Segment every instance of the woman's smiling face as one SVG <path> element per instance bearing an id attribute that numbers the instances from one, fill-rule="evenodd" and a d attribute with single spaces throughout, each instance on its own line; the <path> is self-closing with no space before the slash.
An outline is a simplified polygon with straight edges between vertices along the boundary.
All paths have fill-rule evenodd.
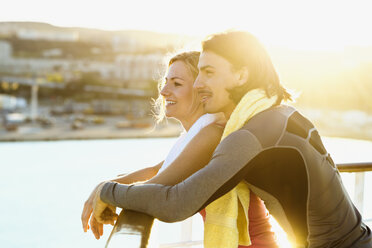
<path id="1" fill-rule="evenodd" d="M 166 82 L 160 93 L 164 97 L 165 101 L 166 112 L 166 116 L 175 118 L 182 122 L 193 119 L 193 115 L 200 112 L 201 105 L 200 100 L 195 89 L 193 88 L 193 84 L 195 79 L 192 74 L 190 70 L 183 61 L 176 61 L 171 64 L 168 70 L 165 80 Z"/>

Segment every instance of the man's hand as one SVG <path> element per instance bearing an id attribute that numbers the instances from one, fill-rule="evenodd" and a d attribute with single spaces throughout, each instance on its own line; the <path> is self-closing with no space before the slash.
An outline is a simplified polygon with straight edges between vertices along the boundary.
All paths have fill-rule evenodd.
<path id="1" fill-rule="evenodd" d="M 93 217 L 96 219 L 98 223 L 105 224 L 109 224 L 114 225 L 115 221 L 116 221 L 118 216 L 116 213 L 116 207 L 101 201 L 100 196 L 100 194 L 104 184 L 100 184 L 97 188 L 95 196 L 93 200 Z"/>
<path id="2" fill-rule="evenodd" d="M 100 238 L 103 234 L 103 224 L 97 222 L 96 218 L 93 215 L 90 219 L 90 224 L 91 230 L 97 240 L 100 239 Z"/>
<path id="3" fill-rule="evenodd" d="M 92 215 L 95 197 L 96 197 L 97 193 L 99 194 L 103 185 L 106 182 L 101 182 L 103 183 L 98 184 L 95 189 L 94 189 L 85 203 L 81 217 L 84 232 L 86 232 L 90 228 L 97 240 L 98 239 L 103 235 L 103 224 L 114 224 L 117 218 L 117 214 L 115 212 L 115 207 L 112 206 L 107 204 L 110 207 L 106 209 L 106 207 L 103 209 L 101 218 L 103 223 L 99 223 L 96 218 Z"/>
<path id="4" fill-rule="evenodd" d="M 83 227 L 84 232 L 88 232 L 86 231 L 90 228 L 89 227 L 88 223 L 92 213 L 93 209 L 93 202 L 98 188 L 101 184 L 105 184 L 104 183 L 103 181 L 102 183 L 98 184 L 92 192 L 87 200 L 84 205 L 83 211 L 81 217 L 81 219 Z"/>

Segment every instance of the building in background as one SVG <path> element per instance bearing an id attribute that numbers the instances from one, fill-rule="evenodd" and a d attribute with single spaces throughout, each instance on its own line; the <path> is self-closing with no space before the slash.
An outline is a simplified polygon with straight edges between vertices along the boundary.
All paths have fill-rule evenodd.
<path id="1" fill-rule="evenodd" d="M 122 114 L 137 117 L 149 116 L 151 108 L 151 98 L 157 94 L 157 83 L 163 63 L 164 54 L 158 52 L 154 53 L 142 53 L 143 46 L 133 38 L 118 35 L 114 36 L 111 43 L 106 43 L 112 46 L 113 55 L 111 60 L 98 58 L 103 52 L 96 43 L 91 45 L 91 52 L 99 59 L 79 58 L 70 58 L 64 55 L 64 50 L 56 45 L 80 43 L 78 33 L 74 32 L 65 32 L 42 30 L 9 28 L 5 31 L 0 24 L 0 33 L 10 35 L 19 40 L 30 40 L 30 44 L 37 41 L 48 42 L 54 46 L 40 50 L 39 56 L 23 56 L 19 51 L 19 42 L 18 45 L 18 53 L 12 46 L 12 40 L 6 39 L 0 39 L 0 85 L 20 85 L 20 90 L 12 91 L 0 86 L 0 93 L 19 95 L 29 100 L 30 106 L 32 101 L 31 88 L 38 84 L 38 91 L 39 105 L 49 106 L 52 110 L 59 105 L 60 112 L 106 114 Z M 77 85 L 85 79 L 83 86 Z M 69 93 L 65 92 L 71 89 Z M 91 75 L 86 77 L 83 75 Z"/>
<path id="2" fill-rule="evenodd" d="M 92 72 L 97 72 L 103 80 L 107 80 L 114 79 L 123 81 L 127 87 L 136 88 L 146 88 L 149 80 L 153 82 L 161 67 L 164 55 L 160 54 L 121 54 L 116 57 L 115 61 L 111 62 L 95 61 L 84 59 L 77 60 L 73 59 L 41 58 L 17 58 L 12 56 L 12 47 L 7 41 L 0 41 L 0 73 L 5 73 L 19 76 L 24 75 L 32 75 L 36 77 L 41 77 L 48 74 L 53 73 L 57 70 L 61 74 L 65 81 L 71 80 L 77 72 L 85 73 Z M 60 53 L 60 50 L 56 49 L 53 52 Z M 50 55 L 53 51 L 48 50 Z"/>
<path id="3" fill-rule="evenodd" d="M 26 29 L 21 29 L 16 31 L 16 37 L 20 39 L 33 40 L 41 40 L 58 41 L 62 41 L 75 42 L 79 40 L 79 36 L 78 32 L 74 31 L 54 31 L 50 30 L 46 31 L 47 30 Z"/>

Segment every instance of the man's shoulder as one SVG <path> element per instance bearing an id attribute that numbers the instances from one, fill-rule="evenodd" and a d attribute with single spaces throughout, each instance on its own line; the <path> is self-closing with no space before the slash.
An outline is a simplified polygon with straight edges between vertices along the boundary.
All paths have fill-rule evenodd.
<path id="1" fill-rule="evenodd" d="M 264 129 L 266 130 L 271 129 L 282 128 L 285 123 L 290 116 L 295 112 L 297 112 L 297 111 L 294 107 L 286 105 L 279 105 L 268 109 L 259 113 L 253 117 L 248 121 L 246 123 L 243 127 L 243 129 L 253 130 L 260 129 Z"/>
<path id="2" fill-rule="evenodd" d="M 258 119 L 262 119 L 262 120 L 266 119 L 271 120 L 277 118 L 281 116 L 287 117 L 287 118 L 292 114 L 297 111 L 293 106 L 285 105 L 276 105 L 278 106 L 274 106 L 264 111 L 263 111 L 252 118 L 251 120 Z"/>
<path id="3" fill-rule="evenodd" d="M 279 105 L 268 109 L 258 114 L 248 121 L 242 128 L 243 130 L 247 130 L 254 134 L 263 146 L 264 147 L 270 146 L 275 144 L 285 130 L 287 121 L 290 116 L 297 111 L 294 107 L 286 105 Z"/>

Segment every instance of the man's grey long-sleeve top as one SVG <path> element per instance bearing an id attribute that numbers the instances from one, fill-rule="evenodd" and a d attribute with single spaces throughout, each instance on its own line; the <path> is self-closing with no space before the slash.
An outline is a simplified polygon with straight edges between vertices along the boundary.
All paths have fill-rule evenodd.
<path id="1" fill-rule="evenodd" d="M 209 164 L 182 182 L 174 186 L 167 186 L 156 184 L 132 185 L 123 185 L 115 183 L 106 183 L 101 192 L 101 199 L 105 202 L 122 208 L 144 212 L 166 222 L 180 221 L 191 216 L 215 200 L 229 191 L 242 181 L 246 182 L 252 191 L 262 199 L 271 214 L 275 217 L 297 247 L 332 247 L 336 248 L 357 247 L 363 248 L 372 247 L 372 237 L 370 229 L 361 221 L 361 216 L 350 199 L 343 186 L 338 170 L 323 145 L 317 131 L 311 123 L 292 107 L 280 105 L 258 114 L 246 123 L 244 127 L 226 137 L 217 147 Z"/>

